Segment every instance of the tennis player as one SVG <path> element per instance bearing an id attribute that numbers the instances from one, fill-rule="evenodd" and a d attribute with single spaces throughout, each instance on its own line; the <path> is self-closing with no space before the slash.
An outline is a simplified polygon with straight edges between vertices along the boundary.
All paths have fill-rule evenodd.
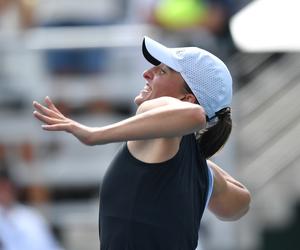
<path id="1" fill-rule="evenodd" d="M 83 143 L 89 145 L 100 145 L 115 142 L 125 142 L 114 158 L 104 177 L 100 194 L 100 214 L 99 218 L 101 250 L 196 250 L 201 219 L 206 206 L 221 220 L 237 220 L 249 210 L 250 194 L 247 188 L 214 163 L 208 159 L 222 148 L 229 136 L 231 129 L 232 78 L 225 64 L 211 53 L 196 47 L 169 48 L 145 36 L 142 47 L 144 57 L 154 66 L 144 72 L 145 86 L 134 100 L 138 108 L 135 116 L 113 124 L 102 127 L 88 127 L 64 116 L 46 96 L 45 105 L 34 102 L 34 116 L 44 123 L 41 128 L 48 131 L 65 131 L 71 133 Z"/>

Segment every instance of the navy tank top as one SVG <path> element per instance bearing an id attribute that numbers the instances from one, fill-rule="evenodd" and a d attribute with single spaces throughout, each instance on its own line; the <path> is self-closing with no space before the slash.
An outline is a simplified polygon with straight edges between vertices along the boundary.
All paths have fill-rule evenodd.
<path id="1" fill-rule="evenodd" d="M 209 195 L 209 170 L 205 159 L 198 152 L 195 136 L 191 134 L 183 137 L 178 151 L 174 157 L 164 162 L 151 164 L 140 161 L 131 155 L 125 142 L 109 167 L 103 179 L 100 194 L 99 227 L 101 250 L 194 250 L 197 246 L 200 223 Z"/>

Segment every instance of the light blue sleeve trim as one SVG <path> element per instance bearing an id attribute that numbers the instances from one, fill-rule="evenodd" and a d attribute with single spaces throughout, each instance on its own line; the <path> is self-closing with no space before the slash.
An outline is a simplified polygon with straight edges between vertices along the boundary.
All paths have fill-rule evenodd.
<path id="1" fill-rule="evenodd" d="M 208 166 L 208 192 L 206 203 L 206 207 L 207 207 L 211 197 L 213 189 L 214 179 L 214 175 L 212 169 Z"/>

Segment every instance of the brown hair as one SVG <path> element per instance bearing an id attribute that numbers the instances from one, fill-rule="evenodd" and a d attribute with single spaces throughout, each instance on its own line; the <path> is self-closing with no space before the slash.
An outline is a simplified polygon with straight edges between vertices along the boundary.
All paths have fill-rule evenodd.
<path id="1" fill-rule="evenodd" d="M 206 128 L 201 130 L 196 133 L 196 139 L 199 146 L 199 150 L 201 155 L 207 159 L 211 157 L 221 149 L 225 144 L 229 137 L 231 133 L 232 127 L 231 110 L 230 106 L 219 110 L 214 117 L 209 120 L 216 120 L 213 125 L 209 126 Z M 193 94 L 193 93 L 187 84 L 185 82 L 185 89 L 188 93 Z M 198 102 L 197 100 L 197 104 L 202 105 Z M 209 121 L 208 118 L 207 116 L 207 121 Z"/>

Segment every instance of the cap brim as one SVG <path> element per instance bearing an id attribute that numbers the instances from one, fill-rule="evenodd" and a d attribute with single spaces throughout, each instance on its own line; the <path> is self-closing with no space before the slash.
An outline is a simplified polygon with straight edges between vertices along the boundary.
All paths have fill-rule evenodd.
<path id="1" fill-rule="evenodd" d="M 178 66 L 173 59 L 174 55 L 171 49 L 166 47 L 163 45 L 146 36 L 145 36 L 143 40 L 142 49 L 143 54 L 147 61 L 156 66 L 162 63 L 168 66 L 174 70 L 179 72 L 180 70 Z"/>

